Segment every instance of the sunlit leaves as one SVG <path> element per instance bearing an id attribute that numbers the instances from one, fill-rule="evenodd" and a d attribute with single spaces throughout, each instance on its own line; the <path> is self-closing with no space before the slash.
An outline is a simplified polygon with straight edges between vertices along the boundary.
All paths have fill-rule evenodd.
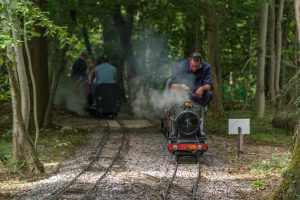
<path id="1" fill-rule="evenodd" d="M 60 47 L 63 47 L 64 45 L 73 43 L 74 39 L 69 37 L 65 27 L 61 27 L 54 24 L 48 17 L 48 13 L 43 12 L 30 1 L 23 0 L 21 1 L 11 1 L 10 4 L 1 4 L 1 8 L 2 13 L 6 13 L 6 15 L 11 17 L 2 18 L 5 20 L 1 20 L 0 27 L 3 29 L 10 30 L 14 29 L 11 24 L 13 19 L 15 24 L 16 23 L 20 24 L 21 29 L 17 30 L 21 35 L 25 32 L 23 28 L 26 28 L 26 40 L 35 37 L 41 37 L 40 33 L 36 29 L 37 27 L 41 27 L 45 28 L 45 32 L 44 36 L 58 37 L 60 43 Z M 8 45 L 15 45 L 19 43 L 11 38 L 9 34 L 2 32 L 0 34 L 1 48 L 5 48 Z"/>

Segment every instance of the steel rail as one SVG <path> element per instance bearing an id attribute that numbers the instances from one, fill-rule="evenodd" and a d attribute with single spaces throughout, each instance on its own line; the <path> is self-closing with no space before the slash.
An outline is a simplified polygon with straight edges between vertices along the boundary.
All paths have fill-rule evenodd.
<path id="1" fill-rule="evenodd" d="M 59 187 L 51 193 L 48 197 L 44 198 L 44 200 L 52 200 L 56 199 L 65 193 L 76 180 L 83 174 L 99 159 L 99 154 L 100 156 L 102 152 L 104 148 L 104 147 L 108 140 L 110 136 L 110 132 L 111 132 L 109 125 L 107 121 L 105 121 L 107 130 L 105 135 L 103 136 L 102 137 L 100 142 L 98 143 L 97 148 L 98 149 L 93 158 L 77 175 L 64 186 L 63 187 Z"/>
<path id="2" fill-rule="evenodd" d="M 193 183 L 192 192 L 193 193 L 192 200 L 193 200 L 197 197 L 196 196 L 198 186 L 199 180 L 201 176 L 201 171 L 199 159 L 198 158 L 197 165 L 197 170 L 198 172 L 197 177 L 194 184 Z"/>
<path id="3" fill-rule="evenodd" d="M 191 199 L 193 200 L 196 199 L 197 192 L 199 180 L 201 175 L 201 171 L 200 162 L 198 159 L 197 163 L 197 167 L 196 165 L 197 171 L 197 176 L 195 181 L 192 187 L 191 193 L 192 191 L 192 195 Z M 167 200 L 168 199 L 168 195 L 171 188 L 176 177 L 177 171 L 179 164 L 179 162 L 176 162 L 175 170 L 174 171 L 171 179 L 165 192 L 164 196 L 164 200 Z M 176 154 L 175 156 L 177 156 Z"/>
<path id="4" fill-rule="evenodd" d="M 170 182 L 169 183 L 164 195 L 164 200 L 167 200 L 168 194 L 172 184 L 173 184 L 173 182 L 175 179 L 177 171 L 179 165 L 177 161 L 176 163 L 175 170 L 174 171 Z"/>
<path id="5" fill-rule="evenodd" d="M 126 128 L 125 127 L 120 120 L 116 120 L 120 125 L 121 130 L 122 134 L 122 140 L 121 144 L 118 149 L 118 151 L 115 156 L 114 156 L 112 161 L 109 166 L 105 168 L 105 170 L 102 174 L 89 190 L 80 198 L 80 200 L 87 199 L 92 191 L 94 190 L 99 183 L 105 176 L 112 167 L 117 160 L 120 156 L 120 154 L 124 144 L 126 133 L 128 133 L 128 129 Z"/>

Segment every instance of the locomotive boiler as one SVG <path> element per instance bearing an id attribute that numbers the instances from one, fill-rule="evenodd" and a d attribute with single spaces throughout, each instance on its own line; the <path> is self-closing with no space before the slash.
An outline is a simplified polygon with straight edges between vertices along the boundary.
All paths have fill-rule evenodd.
<path id="1" fill-rule="evenodd" d="M 170 110 L 166 111 L 164 126 L 165 131 L 168 142 L 168 150 L 174 154 L 177 162 L 181 156 L 193 156 L 198 163 L 199 156 L 203 154 L 208 149 L 207 142 L 207 138 L 204 133 L 204 120 L 205 108 L 194 103 L 190 101 L 186 101 L 181 105 L 173 106 Z"/>

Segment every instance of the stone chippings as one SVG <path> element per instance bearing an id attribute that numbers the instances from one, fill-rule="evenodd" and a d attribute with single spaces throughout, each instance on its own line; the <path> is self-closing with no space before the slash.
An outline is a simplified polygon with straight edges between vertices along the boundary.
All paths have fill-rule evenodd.
<path id="1" fill-rule="evenodd" d="M 121 157 L 115 164 L 113 168 L 97 186 L 94 190 L 90 198 L 95 199 L 163 199 L 163 195 L 168 182 L 170 181 L 175 165 L 174 156 L 169 153 L 167 149 L 167 141 L 163 135 L 158 130 L 142 131 L 135 130 L 127 135 L 128 141 L 121 153 Z M 250 191 L 251 180 L 242 178 L 238 175 L 233 173 L 228 173 L 229 165 L 219 154 L 220 153 L 213 141 L 209 140 L 209 150 L 205 156 L 201 159 L 201 177 L 198 185 L 197 194 L 197 199 L 223 199 L 227 200 L 240 199 L 259 199 L 258 194 L 254 195 Z M 22 196 L 14 199 L 42 199 L 46 197 L 58 186 L 68 182 L 73 177 L 87 164 L 86 155 L 93 155 L 97 142 L 101 137 L 101 133 L 95 133 L 92 138 L 90 145 L 80 149 L 74 159 L 64 162 L 60 171 L 56 176 L 31 184 L 32 189 Z M 169 199 L 189 199 L 194 180 L 197 175 L 195 164 L 187 163 L 179 166 L 177 176 L 175 180 L 176 187 L 173 187 L 170 192 Z M 94 167 L 94 170 L 80 179 L 84 185 L 94 182 L 101 174 L 101 161 L 100 164 Z"/>
<path id="2" fill-rule="evenodd" d="M 34 183 L 30 183 L 29 188 L 32 189 L 27 192 L 19 197 L 13 198 L 16 200 L 28 200 L 39 199 L 37 200 L 43 199 L 47 197 L 59 186 L 68 184 L 70 180 L 76 176 L 89 162 L 90 157 L 95 154 L 95 149 L 98 144 L 98 142 L 102 137 L 102 133 L 94 133 L 91 137 L 89 145 L 79 149 L 74 158 L 63 163 L 59 172 L 59 173 L 47 179 L 42 180 Z"/>
<path id="3" fill-rule="evenodd" d="M 175 163 L 174 156 L 169 153 L 167 149 L 167 142 L 163 135 L 158 133 L 138 133 L 132 134 L 130 142 L 130 149 L 125 158 L 127 161 L 127 170 L 155 177 L 160 181 L 161 189 L 159 192 L 161 196 L 165 193 L 163 188 L 170 179 L 175 168 Z M 241 180 L 236 175 L 232 175 L 228 173 L 224 173 L 229 166 L 223 161 L 221 157 L 217 156 L 213 145 L 210 144 L 213 141 L 209 141 L 210 149 L 207 153 L 208 155 L 204 156 L 201 161 L 201 177 L 198 185 L 197 194 L 197 198 L 202 199 L 241 199 L 240 192 L 249 190 L 249 186 L 250 184 L 248 180 Z M 197 175 L 197 170 L 195 164 L 194 165 L 192 160 L 178 166 L 177 175 L 174 183 L 187 193 L 191 192 L 193 184 Z M 180 195 L 176 197 L 171 193 L 179 193 L 171 189 L 170 199 L 181 198 Z M 259 197 L 248 197 L 244 199 L 256 199 Z M 140 144 L 145 144 L 142 149 Z M 185 199 L 184 195 L 181 199 Z"/>

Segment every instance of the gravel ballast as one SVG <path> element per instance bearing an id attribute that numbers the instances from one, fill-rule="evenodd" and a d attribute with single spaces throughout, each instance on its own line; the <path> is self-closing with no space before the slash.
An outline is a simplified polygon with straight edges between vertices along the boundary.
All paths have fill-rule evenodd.
<path id="1" fill-rule="evenodd" d="M 126 140 L 126 144 L 121 152 L 121 156 L 106 176 L 97 186 L 92 194 L 91 199 L 162 199 L 166 188 L 175 168 L 175 160 L 173 155 L 168 152 L 167 147 L 167 140 L 160 131 L 158 126 L 150 129 L 130 129 Z M 268 194 L 277 185 L 272 183 L 280 180 L 279 175 L 260 176 L 256 176 L 250 173 L 250 168 L 253 164 L 269 158 L 274 154 L 282 157 L 288 151 L 282 147 L 275 147 L 263 145 L 255 145 L 255 149 L 252 145 L 245 144 L 246 152 L 237 160 L 235 151 L 236 147 L 235 139 L 208 134 L 208 142 L 209 150 L 201 159 L 201 175 L 197 190 L 197 199 L 258 199 L 262 196 Z M 74 158 L 62 163 L 59 171 L 56 175 L 44 180 L 33 183 L 28 183 L 29 190 L 25 193 L 13 199 L 42 199 L 46 197 L 56 188 L 60 185 L 66 184 L 84 168 L 95 151 L 95 148 L 105 132 L 100 129 L 92 135 L 90 145 L 80 149 Z M 178 170 L 174 185 L 170 191 L 169 199 L 189 199 L 191 195 L 192 186 L 197 175 L 196 165 L 193 160 L 187 160 L 184 164 L 180 164 Z M 99 176 L 99 170 L 107 165 L 99 163 L 93 168 L 93 171 L 80 178 L 83 187 L 88 187 L 89 183 L 93 183 Z M 266 184 L 265 190 L 258 190 L 251 187 L 251 183 L 258 179 Z M 70 199 L 76 199 L 77 197 L 75 193 Z M 272 154 L 264 153 L 268 149 Z"/>

